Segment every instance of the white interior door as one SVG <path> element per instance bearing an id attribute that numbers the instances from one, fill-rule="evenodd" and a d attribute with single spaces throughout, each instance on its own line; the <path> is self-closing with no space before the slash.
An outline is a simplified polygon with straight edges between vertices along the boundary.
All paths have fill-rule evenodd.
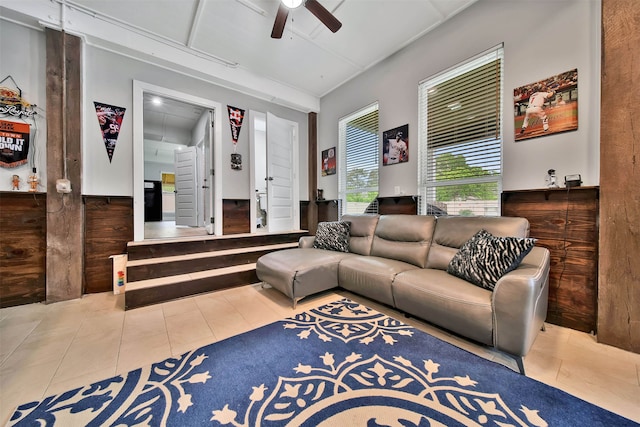
<path id="1" fill-rule="evenodd" d="M 205 189 L 204 193 L 205 197 L 205 204 L 204 223 L 208 234 L 214 234 L 214 229 L 215 211 L 214 207 L 215 199 L 215 192 L 213 176 L 214 170 L 213 168 L 214 162 L 213 137 L 214 133 L 214 110 L 208 110 L 208 118 L 205 123 L 204 142 L 204 158 L 205 156 L 204 181 L 203 188 Z"/>
<path id="2" fill-rule="evenodd" d="M 297 123 L 277 117 L 271 113 L 267 113 L 267 216 L 267 225 L 269 232 L 275 232 L 295 230 L 299 229 L 299 193 L 297 181 L 298 150 L 297 129 Z"/>
<path id="3" fill-rule="evenodd" d="M 197 179 L 196 167 L 197 153 L 196 147 L 185 147 L 174 152 L 175 172 L 175 186 L 176 196 L 175 200 L 176 216 L 176 225 L 191 226 L 198 226 Z"/>

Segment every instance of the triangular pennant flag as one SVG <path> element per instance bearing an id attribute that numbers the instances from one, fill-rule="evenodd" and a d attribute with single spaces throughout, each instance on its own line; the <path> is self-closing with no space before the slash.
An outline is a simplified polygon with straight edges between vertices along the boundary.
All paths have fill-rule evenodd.
<path id="1" fill-rule="evenodd" d="M 94 102 L 96 113 L 101 130 L 103 139 L 110 163 L 111 163 L 117 142 L 126 108 L 120 107 Z"/>
<path id="2" fill-rule="evenodd" d="M 237 144 L 241 128 L 245 110 L 234 107 L 228 105 L 228 111 L 231 130 L 232 137 L 234 145 Z"/>

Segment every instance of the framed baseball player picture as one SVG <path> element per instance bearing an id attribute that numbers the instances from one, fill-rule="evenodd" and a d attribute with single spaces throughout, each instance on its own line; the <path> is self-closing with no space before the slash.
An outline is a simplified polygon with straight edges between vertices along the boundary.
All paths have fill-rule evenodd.
<path id="1" fill-rule="evenodd" d="M 408 162 L 409 158 L 409 151 L 408 124 L 383 132 L 383 166 L 401 163 Z"/>
<path id="2" fill-rule="evenodd" d="M 562 132 L 574 131 L 578 129 L 578 70 L 574 69 L 537 82 L 516 88 L 514 92 L 515 140 L 517 142 L 522 140 L 544 136 Z"/>
<path id="3" fill-rule="evenodd" d="M 321 166 L 322 176 L 332 175 L 336 174 L 336 148 L 332 146 L 332 148 L 322 151 L 322 162 Z"/>

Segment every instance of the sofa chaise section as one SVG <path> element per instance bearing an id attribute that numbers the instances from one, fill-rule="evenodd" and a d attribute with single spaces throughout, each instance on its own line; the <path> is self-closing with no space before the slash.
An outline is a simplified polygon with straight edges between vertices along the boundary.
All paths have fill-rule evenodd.
<path id="1" fill-rule="evenodd" d="M 269 253 L 259 258 L 256 265 L 256 274 L 261 281 L 280 291 L 291 299 L 294 307 L 298 301 L 306 296 L 337 287 L 339 286 L 338 275 L 338 267 L 340 262 L 351 257 L 370 254 L 375 229 L 379 219 L 379 215 L 344 215 L 342 220 L 350 224 L 349 246 L 350 252 L 346 253 L 313 248 L 315 236 L 304 236 L 300 238 L 299 247 Z"/>

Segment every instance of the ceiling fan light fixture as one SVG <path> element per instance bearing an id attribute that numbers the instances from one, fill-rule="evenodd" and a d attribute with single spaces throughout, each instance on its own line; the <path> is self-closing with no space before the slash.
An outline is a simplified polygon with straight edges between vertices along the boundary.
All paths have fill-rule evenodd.
<path id="1" fill-rule="evenodd" d="M 292 9 L 299 7 L 303 2 L 303 0 L 282 0 L 282 2 L 287 8 Z"/>

